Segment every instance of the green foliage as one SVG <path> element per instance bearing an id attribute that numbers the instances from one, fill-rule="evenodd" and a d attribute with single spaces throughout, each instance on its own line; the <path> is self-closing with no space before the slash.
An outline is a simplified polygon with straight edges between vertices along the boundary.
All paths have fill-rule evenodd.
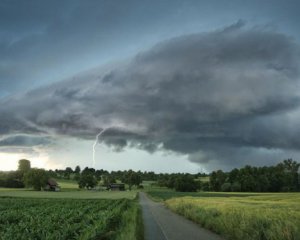
<path id="1" fill-rule="evenodd" d="M 81 170 L 80 166 L 77 165 L 75 168 L 74 172 L 77 174 L 80 174 Z"/>
<path id="2" fill-rule="evenodd" d="M 9 172 L 0 172 L 0 187 L 11 188 L 24 188 L 24 185 L 22 180 L 21 182 L 20 172 L 18 171 L 13 171 Z"/>
<path id="3" fill-rule="evenodd" d="M 97 180 L 96 179 L 92 174 L 86 173 L 85 174 L 81 174 L 81 175 L 78 182 L 79 188 L 83 188 L 90 189 L 94 188 L 97 184 Z"/>
<path id="4" fill-rule="evenodd" d="M 13 239 L 17 240 L 22 239 L 37 239 L 60 240 L 79 239 L 83 240 L 94 239 L 139 239 L 135 226 L 137 226 L 137 221 L 140 217 L 140 213 L 137 205 L 135 201 L 126 199 L 112 200 L 90 200 L 40 199 L 0 198 L 0 240 Z M 126 238 L 119 238 L 121 231 L 126 233 Z"/>
<path id="5" fill-rule="evenodd" d="M 109 175 L 106 175 L 102 176 L 103 185 L 107 187 L 111 184 L 114 183 L 116 183 L 116 180 L 113 176 Z"/>
<path id="6" fill-rule="evenodd" d="M 48 178 L 48 173 L 43 169 L 33 168 L 24 174 L 24 181 L 26 186 L 29 187 L 33 187 L 34 189 L 35 190 L 40 191 L 46 185 Z"/>
<path id="7" fill-rule="evenodd" d="M 226 182 L 227 183 L 222 184 L 221 189 L 222 192 L 230 192 L 231 190 L 231 184 Z"/>
<path id="8" fill-rule="evenodd" d="M 213 171 L 211 174 L 210 179 L 210 183 L 213 190 L 214 191 L 219 191 L 221 190 L 221 186 L 225 183 L 226 179 L 226 174 L 221 170 L 217 170 L 219 171 Z"/>
<path id="9" fill-rule="evenodd" d="M 129 186 L 130 191 L 133 185 L 140 186 L 138 185 L 142 183 L 142 180 L 139 174 L 131 170 L 129 170 L 125 175 L 124 180 L 123 178 L 124 183 L 128 184 Z"/>
<path id="10" fill-rule="evenodd" d="M 64 176 L 66 179 L 70 179 L 70 175 L 74 172 L 73 171 L 71 167 L 66 167 L 65 171 L 64 172 Z"/>
<path id="11" fill-rule="evenodd" d="M 31 168 L 31 164 L 29 160 L 25 159 L 21 159 L 20 161 L 19 159 L 18 166 L 18 170 L 24 173 L 28 172 Z"/>
<path id="12" fill-rule="evenodd" d="M 241 184 L 238 182 L 233 182 L 231 185 L 231 191 L 234 192 L 240 192 L 241 190 Z"/>
<path id="13" fill-rule="evenodd" d="M 175 190 L 181 192 L 196 192 L 198 187 L 198 183 L 193 180 L 195 179 L 191 176 L 187 174 L 187 175 L 180 176 L 176 178 L 174 186 Z"/>
<path id="14" fill-rule="evenodd" d="M 95 170 L 94 168 L 90 168 L 86 167 L 81 173 L 78 177 L 77 181 L 78 181 L 79 188 L 83 188 L 90 189 L 94 188 L 97 184 L 97 180 L 95 176 Z"/>
<path id="15" fill-rule="evenodd" d="M 229 185 L 226 183 L 231 183 L 231 191 L 254 192 L 280 192 L 299 191 L 300 189 L 299 175 L 298 171 L 300 164 L 296 162 L 291 159 L 287 159 L 275 166 L 267 167 L 258 167 L 246 166 L 240 169 L 233 169 L 230 173 L 225 173 L 220 170 L 212 172 L 210 176 L 210 189 L 214 191 L 230 191 Z"/>

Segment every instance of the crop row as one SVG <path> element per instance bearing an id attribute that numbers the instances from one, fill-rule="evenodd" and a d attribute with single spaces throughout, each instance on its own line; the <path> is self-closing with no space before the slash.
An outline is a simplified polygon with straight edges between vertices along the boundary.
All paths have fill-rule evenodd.
<path id="1" fill-rule="evenodd" d="M 4 198 L 0 198 L 0 239 L 6 240 L 13 239 L 54 239 L 58 240 L 63 239 L 113 239 L 117 232 L 126 211 L 133 207 L 131 200 L 124 199 L 116 200 L 76 200 L 70 199 L 66 200 L 60 199 L 38 199 Z"/>

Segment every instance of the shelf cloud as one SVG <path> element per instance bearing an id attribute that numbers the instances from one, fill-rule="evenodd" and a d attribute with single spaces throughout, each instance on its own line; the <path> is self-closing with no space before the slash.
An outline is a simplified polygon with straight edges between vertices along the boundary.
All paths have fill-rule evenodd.
<path id="1" fill-rule="evenodd" d="M 126 146 L 153 152 L 159 149 L 188 155 L 191 162 L 207 163 L 211 161 L 220 162 L 224 165 L 230 165 L 237 161 L 244 155 L 249 156 L 272 157 L 280 151 L 283 157 L 285 152 L 300 150 L 299 127 L 300 108 L 299 67 L 300 60 L 299 47 L 290 36 L 262 27 L 249 27 L 240 22 L 219 30 L 182 36 L 164 41 L 126 61 L 114 64 L 106 68 L 100 67 L 57 83 L 22 94 L 12 96 L 0 102 L 0 133 L 8 138 L 0 141 L 0 146 L 38 144 L 47 144 L 60 135 L 82 139 L 93 139 L 100 129 L 107 128 L 101 140 L 119 151 Z M 9 135 L 23 134 L 22 137 L 9 137 Z M 25 140 L 27 134 L 31 136 L 31 141 Z M 32 140 L 32 136 L 39 137 Z M 268 152 L 266 156 L 262 151 Z"/>

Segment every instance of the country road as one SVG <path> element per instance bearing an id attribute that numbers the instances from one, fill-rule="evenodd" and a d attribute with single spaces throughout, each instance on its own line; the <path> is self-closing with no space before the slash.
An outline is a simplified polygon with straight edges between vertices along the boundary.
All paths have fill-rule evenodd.
<path id="1" fill-rule="evenodd" d="M 140 199 L 140 203 L 142 207 L 144 224 L 145 230 L 145 240 L 222 240 L 221 237 L 211 232 L 200 227 L 196 224 L 172 212 L 166 208 L 163 204 L 155 202 L 148 198 L 146 194 L 142 192 L 139 193 Z"/>

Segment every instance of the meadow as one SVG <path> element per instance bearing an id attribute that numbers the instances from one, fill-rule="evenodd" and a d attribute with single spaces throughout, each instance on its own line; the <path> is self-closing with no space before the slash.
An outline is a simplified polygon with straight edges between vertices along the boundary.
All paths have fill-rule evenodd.
<path id="1" fill-rule="evenodd" d="M 167 192 L 153 191 L 148 193 L 157 200 L 165 199 L 166 206 L 175 212 L 197 223 L 202 226 L 215 232 L 223 236 L 227 239 L 234 240 L 300 240 L 300 193 L 269 193 L 259 194 L 221 193 L 177 193 L 173 192 L 173 197 L 171 191 Z"/>

